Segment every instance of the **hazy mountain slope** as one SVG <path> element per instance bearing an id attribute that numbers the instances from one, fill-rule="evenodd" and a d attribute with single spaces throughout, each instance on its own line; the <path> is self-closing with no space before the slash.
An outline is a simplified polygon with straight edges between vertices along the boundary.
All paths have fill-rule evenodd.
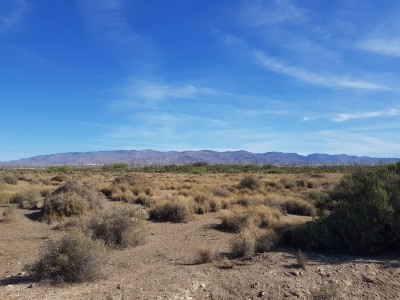
<path id="1" fill-rule="evenodd" d="M 219 152 L 207 150 L 195 151 L 184 151 L 180 152 L 174 151 L 162 152 L 151 150 L 119 150 L 115 151 L 79 152 L 67 153 L 62 153 L 38 156 L 0 163 L 0 165 L 7 166 L 61 165 L 78 164 L 78 165 L 124 163 L 143 166 L 148 165 L 188 164 L 198 162 L 204 162 L 210 164 L 263 164 L 286 165 L 334 164 L 368 164 L 391 163 L 400 161 L 400 158 L 387 158 L 361 157 L 345 155 L 312 154 L 305 156 L 294 153 L 271 152 L 263 153 L 253 153 L 245 151 L 235 151 Z"/>

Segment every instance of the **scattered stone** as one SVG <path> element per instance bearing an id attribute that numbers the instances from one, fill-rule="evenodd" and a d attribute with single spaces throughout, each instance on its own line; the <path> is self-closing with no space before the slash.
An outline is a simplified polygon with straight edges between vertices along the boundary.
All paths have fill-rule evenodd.
<path id="1" fill-rule="evenodd" d="M 363 281 L 370 284 L 375 283 L 375 279 L 371 277 L 364 274 L 363 276 L 362 274 L 362 277 Z"/>
<path id="2" fill-rule="evenodd" d="M 300 297 L 300 294 L 296 291 L 290 291 L 291 295 L 295 296 L 296 297 Z"/>
<path id="3" fill-rule="evenodd" d="M 253 283 L 250 285 L 250 288 L 255 288 L 260 284 L 257 282 Z"/>
<path id="4" fill-rule="evenodd" d="M 299 276 L 300 274 L 300 272 L 294 271 L 290 271 L 289 273 L 294 276 Z"/>

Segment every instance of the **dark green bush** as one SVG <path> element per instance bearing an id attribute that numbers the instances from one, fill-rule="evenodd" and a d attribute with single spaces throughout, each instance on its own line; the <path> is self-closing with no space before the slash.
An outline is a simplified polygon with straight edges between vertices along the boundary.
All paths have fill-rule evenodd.
<path id="1" fill-rule="evenodd" d="M 290 244 L 323 250 L 331 250 L 360 255 L 385 253 L 400 250 L 400 164 L 377 167 L 373 169 L 359 168 L 349 175 L 345 177 L 329 195 L 330 199 L 338 203 L 337 207 L 328 217 L 322 217 L 318 220 L 290 229 L 286 233 Z"/>

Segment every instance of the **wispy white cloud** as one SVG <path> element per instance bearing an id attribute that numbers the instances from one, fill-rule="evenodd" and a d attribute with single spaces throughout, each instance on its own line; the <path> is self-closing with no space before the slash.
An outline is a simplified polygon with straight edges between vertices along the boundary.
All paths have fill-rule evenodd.
<path id="1" fill-rule="evenodd" d="M 5 33 L 19 25 L 26 15 L 29 9 L 29 3 L 25 0 L 2 0 L 2 2 L 0 5 L 0 33 Z"/>
<path id="2" fill-rule="evenodd" d="M 382 55 L 386 55 L 396 57 L 400 57 L 400 38 L 396 37 L 385 38 L 379 37 L 377 38 L 369 38 L 361 41 L 355 46 L 359 49 L 380 54 Z"/>
<path id="3" fill-rule="evenodd" d="M 122 0 L 76 0 L 76 4 L 80 12 L 89 36 L 96 40 L 109 50 L 121 63 L 124 67 L 130 71 L 134 67 L 142 66 L 142 68 L 150 70 L 155 68 L 157 61 L 156 57 L 157 52 L 151 39 L 139 32 L 135 27 L 134 20 L 128 18 L 125 13 L 125 6 L 133 4 L 128 1 Z"/>
<path id="4" fill-rule="evenodd" d="M 355 119 L 365 119 L 369 118 L 386 117 L 391 117 L 400 116 L 400 110 L 394 109 L 387 109 L 389 110 L 381 111 L 375 111 L 359 113 L 345 113 L 337 114 L 331 119 L 334 121 L 338 122 L 342 122 Z"/>
<path id="5" fill-rule="evenodd" d="M 214 98 L 219 96 L 224 97 L 236 97 L 237 95 L 215 89 L 210 87 L 189 83 L 168 83 L 158 80 L 148 80 L 128 79 L 126 83 L 109 90 L 108 92 L 112 94 L 113 99 L 112 103 L 112 107 L 117 108 L 122 108 L 137 107 L 153 109 L 158 108 L 159 104 L 166 101 L 175 100 L 192 100 L 199 101 L 207 99 Z"/>
<path id="6" fill-rule="evenodd" d="M 366 90 L 376 91 L 383 90 L 391 90 L 391 88 L 380 84 L 356 79 L 346 76 L 341 76 L 321 74 L 311 72 L 298 67 L 294 67 L 271 57 L 260 51 L 253 51 L 253 54 L 256 60 L 265 68 L 272 71 L 286 75 L 311 84 L 332 88 L 342 88 Z"/>
<path id="7" fill-rule="evenodd" d="M 239 18 L 241 22 L 245 25 L 250 26 L 262 26 L 274 24 L 281 23 L 293 20 L 303 20 L 306 18 L 303 11 L 296 6 L 289 0 L 273 0 L 269 1 L 253 0 L 249 1 L 245 0 L 247 1 L 240 7 L 240 13 Z"/>

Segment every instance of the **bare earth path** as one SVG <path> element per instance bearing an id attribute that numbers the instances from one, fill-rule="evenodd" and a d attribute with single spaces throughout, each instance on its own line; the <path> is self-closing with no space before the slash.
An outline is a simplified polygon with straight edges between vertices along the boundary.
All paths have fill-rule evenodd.
<path id="1" fill-rule="evenodd" d="M 135 248 L 112 252 L 107 278 L 93 283 L 77 284 L 54 287 L 47 283 L 37 282 L 24 272 L 24 265 L 35 261 L 44 245 L 50 240 L 58 238 L 63 233 L 27 217 L 32 217 L 32 211 L 18 209 L 16 220 L 10 223 L 0 223 L 0 299 L 195 299 L 311 299 L 311 293 L 327 285 L 334 283 L 338 286 L 338 299 L 400 299 L 400 262 L 389 258 L 358 259 L 350 256 L 325 256 L 313 253 L 308 253 L 310 260 L 305 269 L 298 269 L 294 266 L 295 260 L 295 249 L 261 254 L 250 260 L 232 260 L 229 265 L 225 262 L 218 262 L 207 264 L 196 264 L 197 250 L 205 244 L 213 246 L 223 253 L 229 252 L 229 242 L 235 235 L 218 231 L 214 228 L 219 222 L 216 214 L 201 215 L 191 222 L 183 224 L 149 222 L 150 234 L 147 243 Z"/>

